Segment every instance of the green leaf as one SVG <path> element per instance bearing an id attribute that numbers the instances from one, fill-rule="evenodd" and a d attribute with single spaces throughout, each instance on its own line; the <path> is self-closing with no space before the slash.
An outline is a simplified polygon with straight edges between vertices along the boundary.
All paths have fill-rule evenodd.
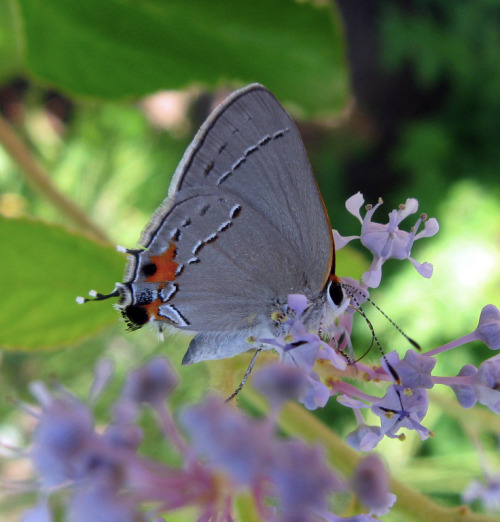
<path id="1" fill-rule="evenodd" d="M 0 80 L 7 78 L 21 71 L 22 61 L 22 41 L 20 28 L 18 27 L 19 21 L 18 13 L 16 13 L 16 4 L 8 0 L 0 0 Z"/>
<path id="2" fill-rule="evenodd" d="M 0 272 L 0 286 L 2 293 L 0 304 L 0 346 L 4 348 L 31 350 L 50 348 L 71 344 L 94 334 L 101 329 L 116 322 L 118 316 L 110 303 L 89 303 L 83 306 L 76 304 L 76 295 L 85 295 L 92 287 L 105 292 L 112 290 L 116 281 L 122 280 L 124 264 L 123 256 L 110 247 L 99 244 L 87 238 L 59 227 L 25 219 L 12 219 L 0 218 L 0 243 L 2 247 L 2 264 Z"/>
<path id="3" fill-rule="evenodd" d="M 81 95 L 103 98 L 137 97 L 160 89 L 180 89 L 192 84 L 215 85 L 227 81 L 240 83 L 261 82 L 271 89 L 280 100 L 292 102 L 312 113 L 336 110 L 344 104 L 347 94 L 347 84 L 341 26 L 336 12 L 331 6 L 285 0 L 254 0 L 250 2 L 191 0 L 88 0 L 77 2 L 62 0 L 18 0 L 25 30 L 27 63 L 36 75 L 62 89 Z"/>

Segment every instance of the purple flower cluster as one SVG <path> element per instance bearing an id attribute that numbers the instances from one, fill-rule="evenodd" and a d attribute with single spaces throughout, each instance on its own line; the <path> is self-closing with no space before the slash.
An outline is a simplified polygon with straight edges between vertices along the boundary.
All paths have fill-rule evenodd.
<path id="1" fill-rule="evenodd" d="M 415 431 L 424 441 L 433 433 L 424 425 L 429 403 L 428 391 L 436 385 L 450 386 L 462 408 L 471 408 L 479 403 L 500 414 L 500 355 L 493 356 L 477 367 L 467 363 L 455 376 L 434 375 L 437 354 L 479 340 L 492 350 L 500 350 L 500 311 L 493 304 L 483 307 L 477 328 L 471 333 L 425 353 L 410 349 L 401 357 L 396 351 L 382 355 L 379 365 L 367 365 L 355 360 L 351 337 L 354 316 L 369 297 L 369 289 L 380 285 L 383 264 L 389 259 L 408 259 L 423 277 L 432 276 L 432 265 L 415 261 L 410 255 L 415 240 L 435 235 L 439 228 L 437 221 L 422 214 L 408 233 L 398 228 L 403 219 L 417 211 L 418 203 L 413 198 L 390 213 L 387 225 L 371 222 L 379 205 L 367 206 L 364 219 L 359 212 L 364 199 L 359 193 L 347 201 L 346 208 L 362 222 L 361 236 L 343 237 L 334 232 L 337 249 L 358 237 L 373 255 L 373 262 L 360 281 L 344 278 L 340 282 L 351 303 L 329 326 L 327 334 L 309 331 L 302 320 L 310 304 L 304 295 L 288 295 L 288 309 L 282 314 L 283 329 L 280 337 L 257 340 L 277 350 L 280 361 L 263 367 L 253 376 L 253 386 L 268 399 L 271 414 L 263 420 L 252 419 L 214 396 L 181 411 L 177 423 L 169 407 L 168 398 L 178 381 L 165 358 L 157 358 L 129 374 L 118 401 L 113 406 L 111 424 L 97 431 L 91 407 L 113 374 L 110 363 L 100 363 L 86 405 L 62 387 L 53 392 L 41 383 L 32 384 L 32 391 L 41 406 L 31 449 L 27 453 L 37 472 L 40 492 L 38 505 L 24 514 L 23 522 L 51 522 L 50 496 L 62 489 L 67 491 L 67 521 L 145 521 L 181 508 L 197 508 L 199 521 L 235 521 L 235 499 L 242 494 L 253 500 L 254 510 L 262 521 L 331 521 L 369 522 L 389 511 L 396 499 L 389 491 L 389 479 L 382 461 L 375 454 L 364 458 L 349 481 L 326 465 L 322 449 L 277 436 L 277 422 L 285 401 L 299 401 L 311 410 L 324 406 L 331 397 L 352 410 L 358 426 L 347 437 L 347 444 L 360 451 L 372 451 L 384 437 L 405 440 L 405 430 Z M 151 408 L 166 441 L 176 452 L 181 465 L 171 466 L 138 456 L 144 435 L 137 421 L 143 408 Z M 485 482 L 473 482 L 463 497 L 467 500 L 480 499 L 488 506 L 500 506 L 498 477 L 485 471 Z M 365 511 L 347 519 L 334 513 L 336 496 L 354 494 Z M 365 411 L 377 420 L 375 424 L 367 424 Z M 375 393 L 366 392 L 373 383 Z"/>
<path id="2" fill-rule="evenodd" d="M 309 332 L 300 319 L 309 304 L 303 295 L 289 295 L 285 333 L 279 338 L 260 340 L 277 349 L 283 364 L 297 372 L 293 388 L 288 381 L 279 387 L 282 395 L 286 390 L 291 398 L 297 399 L 310 409 L 323 407 L 333 395 L 339 402 L 353 410 L 359 427 L 347 437 L 347 442 L 356 449 L 368 451 L 374 448 L 383 437 L 404 439 L 403 428 L 416 431 L 423 440 L 432 434 L 422 423 L 427 412 L 429 401 L 427 391 L 437 384 L 451 386 L 461 406 L 469 408 L 480 402 L 496 413 L 500 413 L 500 355 L 483 362 L 479 368 L 467 364 L 456 377 L 431 375 L 436 363 L 435 356 L 444 351 L 472 341 L 482 341 L 492 350 L 500 349 L 500 311 L 493 305 L 487 305 L 482 310 L 478 326 L 475 331 L 461 338 L 423 354 L 410 348 L 401 360 L 396 351 L 383 356 L 378 367 L 368 366 L 360 362 L 351 365 L 353 358 L 351 333 L 354 314 L 368 297 L 368 289 L 380 284 L 382 264 L 389 259 L 409 259 L 421 275 L 430 278 L 433 266 L 427 263 L 420 264 L 410 257 L 412 246 L 418 238 L 434 236 L 439 228 L 437 221 L 422 214 L 409 233 L 398 228 L 402 220 L 417 211 L 418 201 L 411 199 L 389 214 L 389 221 L 385 225 L 372 222 L 373 214 L 380 205 L 368 206 L 363 220 L 358 210 L 364 202 L 362 195 L 358 193 L 347 201 L 346 208 L 362 222 L 361 241 L 374 255 L 372 266 L 363 276 L 361 283 L 351 279 L 341 279 L 342 285 L 351 298 L 351 306 L 335 321 L 332 338 L 327 343 L 316 333 Z M 364 384 L 368 381 L 379 383 L 384 381 L 388 383 L 384 396 L 371 395 L 345 380 L 355 377 Z M 276 368 L 272 374 L 270 370 L 257 386 L 271 386 L 263 383 L 280 382 L 283 377 Z M 366 425 L 362 412 L 368 409 L 380 419 L 380 426 Z M 341 248 L 358 235 L 344 238 L 334 231 L 336 247 Z M 275 392 L 271 403 L 285 399 Z M 423 222 L 424 229 L 417 232 Z"/>
<path id="3" fill-rule="evenodd" d="M 379 458 L 371 457 L 349 481 L 342 480 L 325 462 L 324 452 L 318 447 L 310 447 L 302 441 L 277 437 L 273 419 L 257 420 L 244 415 L 231 405 L 214 396 L 181 411 L 179 427 L 168 406 L 168 397 L 177 385 L 177 379 L 166 359 L 158 357 L 129 374 L 118 401 L 113 406 L 111 424 L 98 431 L 91 408 L 61 386 L 52 391 L 38 381 L 30 387 L 40 406 L 40 411 L 26 407 L 35 417 L 37 422 L 30 451 L 26 452 L 36 470 L 40 494 L 38 504 L 24 513 L 22 522 L 52 522 L 53 516 L 50 506 L 51 496 L 64 489 L 67 500 L 65 519 L 71 522 L 130 522 L 158 520 L 159 516 L 184 507 L 198 508 L 197 521 L 234 521 L 234 498 L 243 493 L 251 495 L 257 513 L 262 521 L 307 521 L 376 520 L 368 514 L 346 519 L 329 511 L 330 497 L 336 492 L 355 494 L 371 513 L 385 513 L 396 499 L 388 491 L 387 471 Z M 144 407 L 151 408 L 168 444 L 176 450 L 181 464 L 175 467 L 147 459 L 139 455 L 143 434 L 137 422 Z M 277 411 L 290 396 L 297 397 L 303 384 L 301 373 L 278 364 L 274 370 L 279 379 L 269 385 L 270 368 L 266 368 L 258 377 L 267 396 Z M 112 375 L 110 363 L 104 360 L 97 367 L 89 401 L 94 403 Z"/>
<path id="4" fill-rule="evenodd" d="M 375 288 L 379 286 L 381 279 L 381 271 L 383 263 L 389 259 L 409 259 L 419 273 L 426 278 L 431 277 L 433 269 L 432 265 L 428 263 L 420 263 L 410 257 L 413 244 L 418 239 L 435 235 L 439 229 L 438 221 L 434 218 L 427 219 L 426 214 L 421 214 L 409 232 L 399 229 L 399 225 L 404 219 L 418 210 L 418 200 L 410 198 L 396 210 L 391 211 L 389 215 L 389 222 L 385 225 L 371 221 L 375 212 L 383 203 L 381 199 L 375 206 L 367 205 L 365 217 L 361 217 L 359 210 L 364 203 L 364 199 L 361 193 L 357 193 L 346 201 L 346 209 L 359 220 L 362 226 L 361 235 L 357 236 L 342 237 L 334 230 L 334 237 L 336 248 L 341 248 L 354 239 L 360 239 L 362 244 L 372 253 L 374 257 L 371 267 L 362 277 L 362 282 L 368 287 Z M 418 233 L 419 226 L 424 222 L 424 229 Z"/>
<path id="5" fill-rule="evenodd" d="M 353 409 L 359 425 L 357 429 L 347 437 L 348 444 L 359 450 L 370 451 L 386 436 L 392 438 L 404 438 L 400 428 L 416 431 L 423 440 L 431 435 L 431 431 L 421 424 L 427 412 L 429 402 L 427 392 L 436 384 L 451 386 L 461 406 L 469 408 L 480 402 L 496 413 L 500 413 L 500 354 L 483 362 L 478 369 L 471 365 L 465 365 L 456 377 L 433 376 L 432 372 L 436 364 L 435 355 L 443 351 L 443 347 L 422 354 L 412 349 L 408 350 L 402 360 L 396 351 L 383 356 L 379 367 L 370 367 L 360 362 L 349 365 L 340 348 L 340 337 L 344 343 L 350 338 L 350 329 L 344 325 L 353 323 L 341 320 L 348 316 L 348 312 L 339 319 L 339 326 L 335 337 L 327 344 L 317 335 L 307 332 L 299 317 L 308 304 L 304 296 L 291 295 L 289 299 L 289 309 L 293 312 L 287 322 L 288 330 L 281 338 L 262 340 L 274 346 L 280 354 L 280 360 L 285 365 L 262 370 L 266 377 L 255 376 L 254 382 L 262 391 L 269 390 L 271 404 L 279 406 L 284 399 L 297 399 L 310 409 L 324 406 L 331 396 L 336 396 L 340 403 Z M 448 349 L 475 340 L 487 342 L 490 348 L 500 346 L 500 311 L 492 305 L 488 305 L 482 310 L 478 328 L 472 333 L 444 346 Z M 345 380 L 356 375 L 363 382 L 371 381 L 379 383 L 384 381 L 390 382 L 383 397 L 368 394 Z M 380 418 L 380 426 L 367 426 L 361 413 L 362 409 L 369 409 Z"/>
<path id="6" fill-rule="evenodd" d="M 288 311 L 287 318 L 284 322 L 286 332 L 282 336 L 272 339 L 258 339 L 262 343 L 273 347 L 280 355 L 280 361 L 285 364 L 300 369 L 304 381 L 297 391 L 297 399 L 309 409 L 313 409 L 324 406 L 330 397 L 330 392 L 327 386 L 322 383 L 317 372 L 313 369 L 317 360 L 322 359 L 329 360 L 332 366 L 340 370 L 345 370 L 347 366 L 347 359 L 333 346 L 325 342 L 315 333 L 310 333 L 300 319 L 301 316 L 309 304 L 305 296 L 298 294 L 293 294 L 288 297 Z M 267 380 L 272 381 L 274 377 L 269 376 Z"/>

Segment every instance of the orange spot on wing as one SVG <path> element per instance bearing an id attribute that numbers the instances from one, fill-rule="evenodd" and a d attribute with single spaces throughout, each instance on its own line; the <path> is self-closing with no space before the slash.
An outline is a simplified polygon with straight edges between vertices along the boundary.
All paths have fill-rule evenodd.
<path id="1" fill-rule="evenodd" d="M 168 249 L 160 255 L 156 256 L 150 256 L 150 262 L 156 266 L 156 270 L 154 274 L 146 278 L 146 282 L 162 282 L 173 281 L 175 278 L 175 272 L 178 266 L 178 263 L 174 261 L 176 254 L 176 246 L 174 243 L 170 243 Z"/>
<path id="2" fill-rule="evenodd" d="M 156 300 L 146 305 L 143 305 L 147 312 L 149 317 L 154 317 L 157 319 L 162 319 L 159 315 L 159 306 L 163 304 L 161 300 L 162 299 L 156 299 Z"/>

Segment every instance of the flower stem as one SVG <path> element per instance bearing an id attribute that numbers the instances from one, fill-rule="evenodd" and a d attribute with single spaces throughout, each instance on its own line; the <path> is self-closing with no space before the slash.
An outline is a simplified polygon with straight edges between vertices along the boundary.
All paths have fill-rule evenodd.
<path id="1" fill-rule="evenodd" d="M 433 390 L 429 392 L 429 396 L 434 404 L 438 405 L 441 410 L 461 423 L 466 424 L 472 424 L 479 430 L 488 430 L 494 433 L 500 433 L 500 417 L 497 415 L 492 415 L 490 410 L 483 407 L 477 406 L 467 410 L 466 416 L 464 417 L 464 410 L 454 399 L 450 399 L 443 393 L 442 393 Z"/>
<path id="2" fill-rule="evenodd" d="M 429 356 L 434 356 L 438 354 L 448 350 L 479 339 L 476 331 L 473 332 L 439 347 L 424 353 L 424 355 Z"/>
<path id="3" fill-rule="evenodd" d="M 326 449 L 329 460 L 334 467 L 347 477 L 350 477 L 363 455 L 357 452 L 346 444 L 341 438 L 313 415 L 297 404 L 288 404 L 284 408 L 281 416 L 278 421 L 280 427 L 290 436 L 296 436 L 310 443 L 319 443 Z M 475 514 L 466 506 L 451 508 L 441 506 L 426 496 L 395 479 L 391 479 L 391 492 L 397 495 L 397 501 L 391 512 L 395 514 L 396 519 L 405 521 L 448 522 L 493 522 L 498 521 L 498 517 Z M 255 392 L 250 386 L 245 389 L 245 399 L 258 410 L 263 412 L 267 410 L 264 399 Z"/>

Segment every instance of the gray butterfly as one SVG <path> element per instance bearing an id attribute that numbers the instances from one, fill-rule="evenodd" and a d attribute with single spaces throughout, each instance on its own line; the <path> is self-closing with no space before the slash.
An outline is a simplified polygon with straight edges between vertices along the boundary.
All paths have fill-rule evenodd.
<path id="1" fill-rule="evenodd" d="M 330 224 L 299 133 L 292 119 L 272 94 L 261 85 L 252 84 L 235 92 L 216 108 L 199 130 L 175 172 L 168 195 L 145 229 L 140 240 L 144 250 L 130 250 L 124 283 L 118 285 L 113 295 L 120 295 L 118 307 L 130 329 L 134 330 L 153 320 L 162 331 L 165 325 L 196 333 L 183 360 L 184 365 L 204 360 L 230 357 L 255 347 L 248 339 L 280 335 L 283 325 L 277 317 L 287 311 L 287 295 L 303 293 L 311 303 L 302 318 L 308 327 L 320 331 L 330 325 L 338 312 L 347 306 L 347 299 L 334 272 L 334 248 Z"/>

